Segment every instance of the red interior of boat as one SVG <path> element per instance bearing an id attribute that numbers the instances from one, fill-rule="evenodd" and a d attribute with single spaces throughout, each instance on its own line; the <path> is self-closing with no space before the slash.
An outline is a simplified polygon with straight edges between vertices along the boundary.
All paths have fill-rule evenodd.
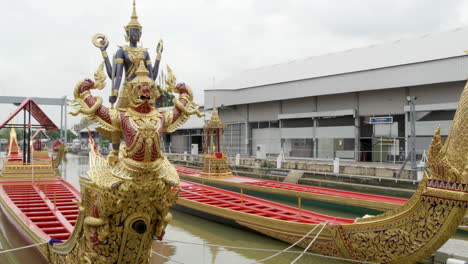
<path id="1" fill-rule="evenodd" d="M 217 188 L 185 181 L 181 181 L 181 191 L 178 197 L 214 206 L 254 215 L 276 219 L 292 222 L 319 224 L 327 221 L 333 224 L 343 224 L 354 223 L 353 219 L 344 218 L 325 215 L 305 210 L 301 210 L 295 207 L 285 205 L 229 191 Z"/>
<path id="2" fill-rule="evenodd" d="M 62 179 L 31 182 L 32 181 L 16 181 L 0 182 L 0 194 L 14 212 L 24 223 L 28 224 L 30 229 L 40 235 L 46 240 L 53 238 L 64 240 L 68 239 L 77 220 L 78 208 L 72 200 L 80 200 L 80 193 L 72 186 Z M 333 224 L 343 224 L 354 223 L 353 219 L 344 218 L 325 215 L 273 202 L 234 192 L 186 181 L 181 181 L 181 191 L 178 195 L 182 198 L 197 202 L 259 216 L 293 222 L 317 224 L 327 221 Z M 323 194 L 361 199 L 371 199 L 397 203 L 405 203 L 405 199 L 372 195 L 322 188 L 249 178 L 236 176 L 235 181 L 250 184 L 308 192 L 314 192 Z M 201 171 L 182 167 L 176 167 L 179 172 L 192 175 L 199 175 Z"/>
<path id="3" fill-rule="evenodd" d="M 45 180 L 32 183 L 29 181 L 9 181 L 0 183 L 0 194 L 9 205 L 9 206 L 24 223 L 28 224 L 31 229 L 46 240 L 53 238 L 64 240 L 68 239 L 76 222 L 78 214 L 78 208 L 72 200 L 80 200 L 79 192 L 67 182 L 61 179 L 56 180 Z"/>
<path id="4" fill-rule="evenodd" d="M 282 182 L 268 180 L 258 179 L 254 179 L 246 177 L 236 176 L 231 177 L 233 178 L 223 179 L 219 179 L 222 180 L 236 182 L 244 184 L 268 187 L 272 188 L 296 191 L 299 192 L 311 193 L 349 198 L 370 201 L 382 202 L 394 204 L 403 204 L 407 202 L 407 199 L 385 196 L 369 194 L 354 192 L 331 189 L 312 186 L 298 184 L 294 184 Z M 175 166 L 178 172 L 185 174 L 196 176 L 201 174 L 202 171 L 185 167 Z"/>

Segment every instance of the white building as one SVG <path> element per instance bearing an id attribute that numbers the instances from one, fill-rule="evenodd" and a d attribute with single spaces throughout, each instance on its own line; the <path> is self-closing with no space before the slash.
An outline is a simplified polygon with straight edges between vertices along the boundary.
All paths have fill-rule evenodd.
<path id="1" fill-rule="evenodd" d="M 257 145 L 261 145 L 268 154 L 276 155 L 282 149 L 287 157 L 328 158 L 338 157 L 366 161 L 388 161 L 404 159 L 409 135 L 409 115 L 408 96 L 416 96 L 416 117 L 417 149 L 419 153 L 426 149 L 437 126 L 441 125 L 443 137 L 447 135 L 463 87 L 468 76 L 468 57 L 464 52 L 468 47 L 468 26 L 444 32 L 423 35 L 415 38 L 398 40 L 393 42 L 359 48 L 245 71 L 217 84 L 215 89 L 205 90 L 205 109 L 212 109 L 212 97 L 216 98 L 221 118 L 228 126 L 225 136 L 229 154 L 255 155 Z M 392 117 L 383 119 L 389 123 L 370 124 L 371 117 Z"/>

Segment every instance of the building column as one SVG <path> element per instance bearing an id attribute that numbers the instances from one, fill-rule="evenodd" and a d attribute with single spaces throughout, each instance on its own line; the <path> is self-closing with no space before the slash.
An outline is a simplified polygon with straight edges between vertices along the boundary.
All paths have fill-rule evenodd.
<path id="1" fill-rule="evenodd" d="M 278 118 L 279 126 L 279 134 L 280 150 L 280 154 L 283 151 L 284 154 L 283 148 L 282 133 L 282 120 Z M 283 102 L 281 99 L 279 102 L 279 114 L 283 114 Z"/>
<path id="2" fill-rule="evenodd" d="M 354 123 L 355 129 L 355 150 L 355 161 L 359 161 L 360 159 L 360 119 L 359 114 L 356 110 L 355 115 L 355 125 Z"/>
<path id="3" fill-rule="evenodd" d="M 314 135 L 313 143 L 314 145 L 314 158 L 318 158 L 318 145 L 317 130 L 316 132 L 318 125 L 318 119 L 317 117 L 312 120 L 314 120 L 313 123 L 314 129 L 313 127 Z M 314 103 L 314 107 L 312 110 L 312 112 L 318 112 L 318 96 L 314 96 L 316 97 L 313 97 Z"/>
<path id="4" fill-rule="evenodd" d="M 188 136 L 188 151 L 186 151 L 190 154 L 191 154 L 192 142 L 192 134 L 190 129 L 187 130 L 187 131 L 189 135 Z"/>
<path id="5" fill-rule="evenodd" d="M 360 159 L 360 123 L 359 104 L 360 104 L 359 97 L 359 92 L 357 92 L 356 94 L 355 92 L 356 98 L 356 108 L 354 112 L 355 124 L 354 123 L 355 129 L 355 154 L 355 161 L 359 161 Z"/>
<path id="6" fill-rule="evenodd" d="M 317 131 L 317 124 L 318 120 L 317 118 L 313 118 L 313 148 L 314 158 L 318 158 L 318 148 Z"/>
<path id="7" fill-rule="evenodd" d="M 405 112 L 404 114 L 405 118 L 405 125 L 404 123 L 405 129 L 405 159 L 408 155 L 408 124 L 409 116 L 408 118 L 409 112 Z"/>
<path id="8" fill-rule="evenodd" d="M 405 126 L 405 160 L 407 156 L 408 158 L 408 146 L 409 148 L 408 141 L 408 137 L 409 133 L 408 129 L 409 119 L 409 112 L 405 112 L 403 109 L 404 112 L 405 120 L 404 128 Z M 410 92 L 409 87 L 405 87 L 405 98 L 407 98 L 410 96 Z"/>
<path id="9" fill-rule="evenodd" d="M 251 144 L 252 146 L 251 139 L 251 131 L 249 119 L 249 104 L 247 104 L 246 107 L 246 117 L 245 121 L 246 137 L 245 141 L 246 153 L 248 156 L 252 155 L 252 151 Z"/>

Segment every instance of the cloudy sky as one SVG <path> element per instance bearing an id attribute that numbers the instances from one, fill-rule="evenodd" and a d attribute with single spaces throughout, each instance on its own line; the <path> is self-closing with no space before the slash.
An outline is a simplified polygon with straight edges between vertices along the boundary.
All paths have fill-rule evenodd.
<path id="1" fill-rule="evenodd" d="M 468 1 L 454 0 L 439 1 L 435 0 L 361 0 L 201 0 L 137 0 L 137 12 L 143 28 L 142 45 L 148 49 L 154 60 L 156 44 L 161 37 L 164 41 L 163 65 L 169 64 L 180 81 L 187 82 L 195 92 L 198 102 L 203 103 L 203 90 L 215 86 L 218 81 L 244 70 L 337 51 L 465 26 L 468 22 Z M 91 44 L 91 37 L 96 33 L 104 33 L 110 41 L 109 54 L 114 53 L 119 45 L 125 45 L 123 26 L 129 22 L 131 10 L 131 0 L 85 0 L 75 1 L 53 0 L 1 0 L 0 30 L 1 41 L 0 56 L 0 96 L 72 97 L 75 82 L 92 75 L 101 60 L 100 51 Z M 56 107 L 45 107 L 58 124 L 59 115 Z M 110 93 L 110 87 L 106 87 L 103 91 L 97 94 L 107 98 Z M 14 106 L 0 106 L 2 112 L 14 110 Z M 78 121 L 71 118 L 69 125 Z"/>

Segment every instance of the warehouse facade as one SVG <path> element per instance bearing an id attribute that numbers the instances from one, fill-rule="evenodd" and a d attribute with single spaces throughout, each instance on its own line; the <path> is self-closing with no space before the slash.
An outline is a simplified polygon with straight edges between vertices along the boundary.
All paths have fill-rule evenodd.
<path id="1" fill-rule="evenodd" d="M 221 118 L 228 126 L 225 132 L 226 144 L 229 154 L 256 155 L 257 150 L 273 156 L 283 153 L 287 157 L 329 159 L 337 157 L 361 161 L 403 161 L 407 154 L 410 129 L 408 99 L 415 96 L 416 122 L 416 149 L 419 157 L 429 145 L 435 129 L 440 125 L 443 138 L 447 136 L 463 88 L 468 74 L 468 58 L 464 52 L 468 47 L 468 28 L 464 27 L 448 31 L 424 35 L 409 39 L 344 51 L 246 71 L 218 83 L 214 89 L 205 90 L 205 109 L 211 109 L 215 97 Z"/>

